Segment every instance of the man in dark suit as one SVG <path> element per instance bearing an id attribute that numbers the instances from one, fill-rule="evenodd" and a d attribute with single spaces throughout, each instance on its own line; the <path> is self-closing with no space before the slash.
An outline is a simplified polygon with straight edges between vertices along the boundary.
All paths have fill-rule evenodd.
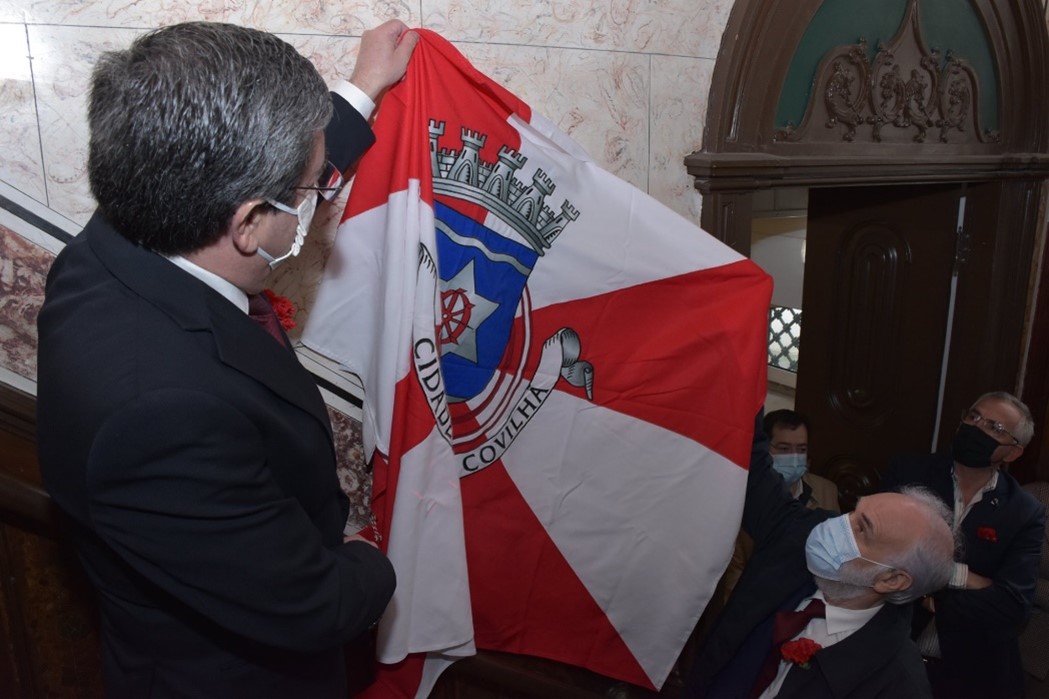
<path id="1" fill-rule="evenodd" d="M 92 75 L 89 174 L 98 209 L 81 234 L 58 256 L 50 272 L 39 320 L 38 426 L 40 461 L 45 486 L 65 514 L 99 601 L 107 692 L 120 697 L 345 697 L 348 691 L 343 645 L 367 635 L 391 597 L 396 580 L 387 558 L 360 537 L 343 537 L 349 505 L 337 482 L 331 427 L 316 384 L 298 362 L 279 326 L 270 332 L 248 316 L 275 265 L 298 252 L 318 198 L 337 191 L 341 171 L 373 142 L 366 118 L 383 90 L 402 76 L 418 37 L 394 20 L 365 33 L 354 74 L 331 95 L 314 67 L 286 43 L 270 34 L 229 25 L 188 22 L 142 36 L 127 50 L 103 55 Z M 262 302 L 262 319 L 272 321 L 272 311 Z"/>
<path id="2" fill-rule="evenodd" d="M 854 513 L 837 516 L 831 511 L 809 509 L 790 496 L 781 478 L 771 470 L 771 457 L 759 422 L 753 447 L 742 525 L 755 541 L 755 551 L 726 606 L 698 654 L 685 685 L 685 697 L 794 697 L 812 699 L 823 697 L 922 697 L 930 694 L 919 651 L 909 639 L 909 601 L 945 584 L 953 565 L 954 542 L 943 507 L 934 496 L 919 489 L 903 494 L 880 494 L 861 499 Z M 775 636 L 778 613 L 823 607 L 826 617 L 806 620 L 779 640 L 787 642 L 777 650 Z M 814 654 L 803 652 L 806 646 L 817 649 Z M 793 645 L 803 657 L 790 653 Z"/>
<path id="3" fill-rule="evenodd" d="M 1029 613 L 1036 589 L 1046 509 L 1003 469 L 1018 458 L 1033 436 L 1033 421 L 1027 407 L 1010 393 L 996 392 L 982 395 L 963 416 L 949 453 L 908 455 L 895 460 L 881 481 L 882 491 L 914 483 L 927 487 L 954 511 L 954 525 L 964 541 L 964 563 L 958 563 L 948 587 L 915 604 L 914 634 L 925 657 L 935 696 L 944 698 L 993 697 L 997 699 L 1022 696 L 1024 683 L 1017 640 Z"/>

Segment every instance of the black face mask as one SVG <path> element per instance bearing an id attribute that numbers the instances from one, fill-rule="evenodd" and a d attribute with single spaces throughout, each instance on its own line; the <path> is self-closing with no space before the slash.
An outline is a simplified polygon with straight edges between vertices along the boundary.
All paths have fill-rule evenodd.
<path id="1" fill-rule="evenodd" d="M 1001 444 L 977 426 L 963 423 L 959 427 L 952 443 L 952 456 L 955 461 L 971 468 L 988 468 L 991 464 L 991 457 L 993 453 Z"/>

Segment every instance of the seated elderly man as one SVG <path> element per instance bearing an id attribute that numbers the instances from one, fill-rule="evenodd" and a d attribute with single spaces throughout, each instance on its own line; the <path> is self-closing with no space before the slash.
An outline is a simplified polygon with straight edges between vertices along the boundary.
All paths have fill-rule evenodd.
<path id="1" fill-rule="evenodd" d="M 946 508 L 931 494 L 921 489 L 874 495 L 861 499 L 854 513 L 836 516 L 831 511 L 807 509 L 789 495 L 778 475 L 773 473 L 764 432 L 757 426 L 742 525 L 755 541 L 755 552 L 723 612 L 697 656 L 685 687 L 684 697 L 805 697 L 931 697 L 920 653 L 910 639 L 910 602 L 946 584 L 953 570 L 955 545 Z"/>

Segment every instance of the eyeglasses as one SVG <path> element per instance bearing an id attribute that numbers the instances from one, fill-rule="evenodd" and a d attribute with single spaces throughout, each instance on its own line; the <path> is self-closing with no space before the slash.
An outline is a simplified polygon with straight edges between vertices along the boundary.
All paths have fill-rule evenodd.
<path id="1" fill-rule="evenodd" d="M 335 198 L 343 184 L 342 174 L 333 163 L 327 161 L 316 185 L 306 185 L 294 187 L 315 192 L 315 194 L 307 194 L 295 209 L 270 198 L 265 200 L 267 204 L 282 212 L 296 216 L 297 220 L 296 236 L 288 252 L 276 258 L 259 246 L 256 252 L 263 257 L 272 269 L 287 258 L 297 256 L 301 250 L 308 232 L 320 198 L 330 201 Z"/>
<path id="2" fill-rule="evenodd" d="M 293 189 L 305 189 L 317 191 L 319 195 L 327 201 L 332 201 L 337 195 L 344 184 L 344 180 L 341 171 L 329 159 L 325 165 L 316 185 L 310 186 L 298 186 Z"/>
<path id="3" fill-rule="evenodd" d="M 343 186 L 344 182 L 341 172 L 331 161 L 327 161 L 316 185 L 302 185 L 293 187 L 293 189 L 316 191 L 320 198 L 330 202 L 335 198 Z M 264 200 L 275 208 L 288 214 L 297 215 L 300 221 L 307 221 L 311 219 L 317 204 L 317 197 L 307 196 L 298 206 L 294 208 L 273 199 Z"/>
<path id="4" fill-rule="evenodd" d="M 1012 440 L 1014 445 L 1019 445 L 1019 441 L 999 422 L 987 418 L 974 409 L 966 410 L 962 415 L 962 421 L 982 428 L 986 432 L 996 438 L 1007 437 Z"/>
<path id="5" fill-rule="evenodd" d="M 266 203 L 283 212 L 297 217 L 299 221 L 300 227 L 308 231 L 309 224 L 316 210 L 318 200 L 317 196 L 307 195 L 297 207 L 291 207 L 272 199 L 265 199 Z"/>

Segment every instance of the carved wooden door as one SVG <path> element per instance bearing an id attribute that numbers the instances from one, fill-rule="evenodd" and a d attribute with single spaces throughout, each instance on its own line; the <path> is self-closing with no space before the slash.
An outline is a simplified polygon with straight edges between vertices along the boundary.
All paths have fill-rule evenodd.
<path id="1" fill-rule="evenodd" d="M 936 418 L 956 244 L 960 185 L 818 188 L 810 191 L 803 302 L 804 316 L 801 340 L 796 407 L 810 418 L 810 464 L 814 472 L 828 476 L 838 484 L 843 506 L 852 508 L 857 497 L 873 491 L 888 460 L 902 451 L 930 451 Z"/>

